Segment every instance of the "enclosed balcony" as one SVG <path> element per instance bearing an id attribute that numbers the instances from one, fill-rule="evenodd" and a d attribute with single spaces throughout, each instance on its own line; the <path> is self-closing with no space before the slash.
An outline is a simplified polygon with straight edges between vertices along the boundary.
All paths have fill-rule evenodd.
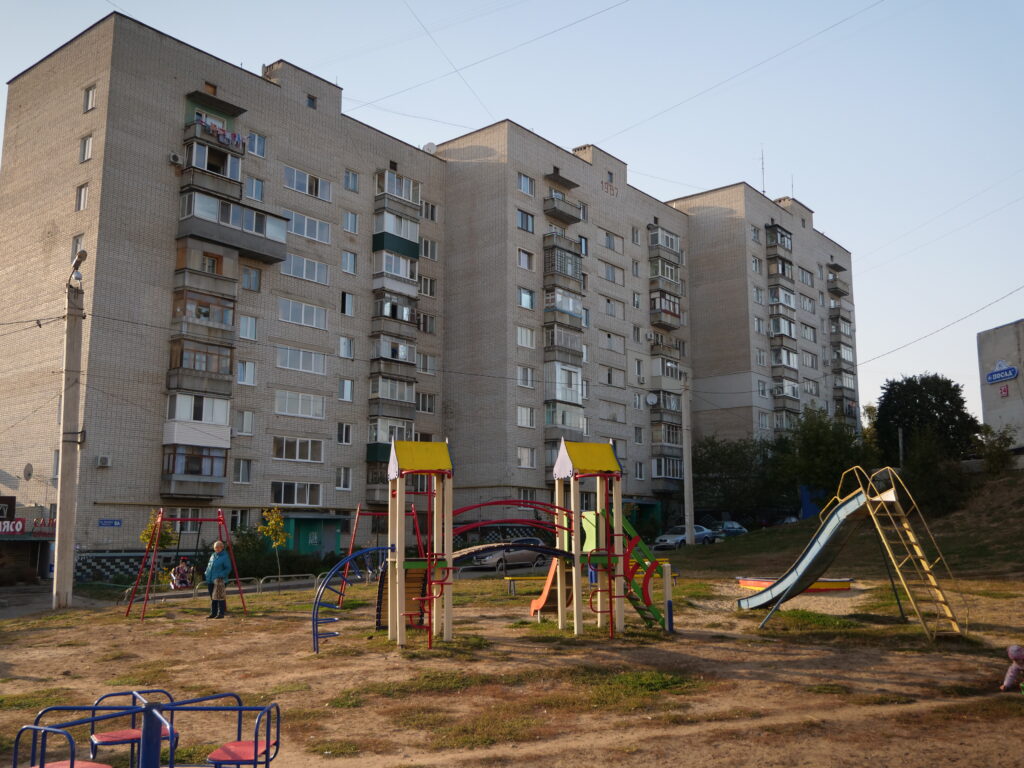
<path id="1" fill-rule="evenodd" d="M 579 240 L 575 240 L 564 235 L 559 232 L 548 232 L 543 235 L 543 246 L 545 250 L 553 248 L 557 248 L 568 252 L 578 256 L 581 255 L 581 246 Z"/>
<path id="2" fill-rule="evenodd" d="M 777 224 L 770 224 L 765 226 L 766 242 L 766 252 L 769 257 L 782 252 L 789 253 L 792 251 L 792 233 Z"/>
<path id="3" fill-rule="evenodd" d="M 582 206 L 564 197 L 550 196 L 543 199 L 543 210 L 546 215 L 565 224 L 573 224 L 582 221 Z"/>
<path id="4" fill-rule="evenodd" d="M 827 290 L 832 296 L 843 297 L 848 296 L 850 292 L 850 287 L 848 282 L 839 278 L 836 274 L 830 273 L 827 282 Z"/>
<path id="5" fill-rule="evenodd" d="M 191 498 L 211 498 L 224 496 L 226 484 L 226 474 L 227 450 L 223 448 L 179 444 L 164 446 L 160 494 L 164 496 Z"/>
<path id="6" fill-rule="evenodd" d="M 219 244 L 235 249 L 241 255 L 271 264 L 284 261 L 286 257 L 287 218 L 197 191 L 182 193 L 180 201 L 180 216 L 177 238 L 189 237 Z"/>

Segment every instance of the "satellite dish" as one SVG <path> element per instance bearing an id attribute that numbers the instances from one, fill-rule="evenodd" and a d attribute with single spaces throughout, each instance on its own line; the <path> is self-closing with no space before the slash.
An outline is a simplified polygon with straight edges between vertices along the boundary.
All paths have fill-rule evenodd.
<path id="1" fill-rule="evenodd" d="M 658 395 L 652 392 L 646 395 L 646 403 L 650 406 L 656 405 L 659 401 Z"/>
<path id="2" fill-rule="evenodd" d="M 422 146 L 423 151 L 427 153 L 432 155 L 436 153 L 437 147 L 436 143 L 429 142 Z"/>
<path id="3" fill-rule="evenodd" d="M 31 479 L 34 473 L 34 469 L 31 463 L 27 463 L 23 470 L 23 479 L 27 481 Z"/>

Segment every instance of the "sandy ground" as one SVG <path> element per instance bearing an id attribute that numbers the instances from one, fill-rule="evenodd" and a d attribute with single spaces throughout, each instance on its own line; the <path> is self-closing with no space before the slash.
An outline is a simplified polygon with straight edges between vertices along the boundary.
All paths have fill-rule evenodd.
<path id="1" fill-rule="evenodd" d="M 238 690 L 248 702 L 278 701 L 284 713 L 282 749 L 274 764 L 283 768 L 306 766 L 632 766 L 666 762 L 705 766 L 902 766 L 1024 766 L 1024 696 L 996 693 L 1006 662 L 1000 646 L 1023 639 L 1024 598 L 1013 584 L 969 583 L 974 643 L 929 644 L 903 626 L 878 627 L 878 635 L 855 641 L 830 632 L 820 639 L 756 632 L 757 622 L 735 611 L 735 598 L 746 592 L 728 581 L 718 581 L 710 598 L 677 601 L 676 635 L 661 637 L 637 631 L 612 640 L 592 632 L 582 641 L 541 635 L 526 617 L 528 597 L 456 604 L 454 648 L 427 651 L 424 635 L 412 633 L 408 650 L 399 650 L 373 633 L 371 603 L 343 613 L 340 638 L 325 640 L 319 657 L 310 652 L 309 592 L 250 598 L 250 616 L 242 616 L 233 597 L 228 621 L 206 621 L 203 601 L 175 601 L 155 606 L 144 623 L 108 606 L 58 614 L 48 612 L 0 621 L 0 751 L 6 755 L 14 732 L 38 707 L 9 708 L 4 697 L 47 689 L 68 703 L 87 703 L 104 691 L 155 683 L 185 697 L 218 690 Z M 694 689 L 625 703 L 601 700 L 561 674 L 584 666 L 607 670 L 649 670 L 677 675 L 695 683 Z M 425 673 L 479 675 L 486 680 L 454 690 L 395 695 L 367 693 L 367 686 L 421 679 Z M 786 606 L 837 616 L 858 615 L 872 585 L 860 583 L 850 593 L 800 596 Z M 509 729 L 491 745 L 453 748 L 438 747 L 439 734 L 503 726 Z M 179 722 L 185 745 L 222 739 L 223 727 L 208 718 Z M 349 696 L 348 707 L 327 706 L 330 700 Z"/>

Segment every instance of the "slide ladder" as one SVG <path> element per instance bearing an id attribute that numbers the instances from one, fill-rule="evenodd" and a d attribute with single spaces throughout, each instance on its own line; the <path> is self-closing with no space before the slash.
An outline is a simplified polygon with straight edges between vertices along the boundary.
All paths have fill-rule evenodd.
<path id="1" fill-rule="evenodd" d="M 886 468 L 871 475 L 871 485 L 874 486 L 876 478 L 887 476 L 892 487 L 879 493 L 873 486 L 868 496 L 869 512 L 884 549 L 894 567 L 895 573 L 913 609 L 930 640 L 939 635 L 966 635 L 966 607 L 958 605 L 965 620 L 959 619 L 952 603 L 953 593 L 943 584 L 943 580 L 955 585 L 952 575 L 923 517 L 902 481 L 893 469 Z"/>

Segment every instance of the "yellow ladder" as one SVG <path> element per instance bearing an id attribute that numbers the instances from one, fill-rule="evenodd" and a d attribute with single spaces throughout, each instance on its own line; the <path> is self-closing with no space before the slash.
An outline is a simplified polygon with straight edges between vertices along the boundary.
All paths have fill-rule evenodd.
<path id="1" fill-rule="evenodd" d="M 938 635 L 966 635 L 967 629 L 966 605 L 956 589 L 953 577 L 920 511 L 902 480 L 894 469 L 887 467 L 872 474 L 865 487 L 869 512 L 885 551 L 892 563 L 896 574 L 913 609 L 930 641 Z M 952 588 L 943 587 L 940 577 L 948 581 Z M 954 595 L 958 603 L 956 612 L 951 601 Z"/>

